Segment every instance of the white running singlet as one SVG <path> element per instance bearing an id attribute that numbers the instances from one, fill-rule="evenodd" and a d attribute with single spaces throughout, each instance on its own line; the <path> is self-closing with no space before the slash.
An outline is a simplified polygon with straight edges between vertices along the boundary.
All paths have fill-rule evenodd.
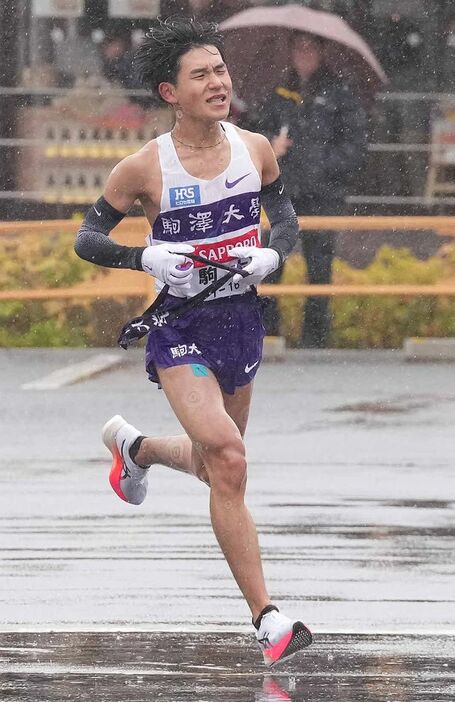
<path id="1" fill-rule="evenodd" d="M 211 260 L 235 265 L 237 260 L 229 257 L 229 250 L 238 245 L 260 246 L 260 201 L 261 179 L 247 148 L 234 126 L 230 123 L 222 122 L 231 151 L 230 163 L 224 172 L 212 180 L 205 180 L 191 176 L 183 167 L 179 159 L 170 132 L 157 137 L 158 149 L 163 184 L 160 210 L 147 241 L 148 246 L 166 243 L 187 243 L 195 246 L 195 252 Z M 196 263 L 190 290 L 185 292 L 185 296 L 191 297 L 225 274 L 222 270 Z M 217 298 L 238 294 L 239 286 L 229 282 L 214 294 Z M 180 298 L 183 292 L 172 286 L 169 293 Z M 163 283 L 157 280 L 157 291 L 163 287 Z M 212 294 L 208 299 L 214 299 Z"/>

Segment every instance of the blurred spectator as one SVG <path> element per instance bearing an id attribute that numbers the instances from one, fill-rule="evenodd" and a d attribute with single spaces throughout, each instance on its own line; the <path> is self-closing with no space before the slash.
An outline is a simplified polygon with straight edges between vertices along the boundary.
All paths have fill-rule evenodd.
<path id="1" fill-rule="evenodd" d="M 201 15 L 206 12 L 211 4 L 212 0 L 190 0 L 190 8 L 192 12 L 200 18 Z"/>
<path id="2" fill-rule="evenodd" d="M 251 2 L 247 0 L 190 0 L 190 5 L 192 10 L 200 20 L 215 22 L 219 23 L 225 20 L 231 16 L 251 6 Z"/>
<path id="3" fill-rule="evenodd" d="M 54 27 L 51 34 L 54 50 L 54 65 L 58 74 L 59 85 L 71 87 L 78 78 L 85 78 L 92 75 L 100 73 L 101 67 L 101 61 L 98 52 L 98 47 L 93 41 L 89 35 L 80 35 L 72 34 L 68 35 L 59 27 Z"/>
<path id="4" fill-rule="evenodd" d="M 377 19 L 375 23 L 376 43 L 376 53 L 382 66 L 391 79 L 393 88 L 409 90 L 410 81 L 422 79 L 422 68 L 428 60 L 428 48 L 425 44 L 424 35 L 417 23 L 412 19 L 397 12 Z M 423 75 L 424 81 L 427 77 L 425 71 Z"/>
<path id="5" fill-rule="evenodd" d="M 134 56 L 138 43 L 134 43 L 132 34 L 128 31 L 119 31 L 118 30 L 107 34 L 100 46 L 100 53 L 102 65 L 102 75 L 113 84 L 124 89 L 133 91 L 144 87 L 135 71 Z M 129 101 L 139 105 L 145 109 L 160 103 L 159 97 L 151 92 L 148 96 L 130 96 Z"/>
<path id="6" fill-rule="evenodd" d="M 131 37 L 129 32 L 122 32 L 124 33 L 110 34 L 106 35 L 100 46 L 100 53 L 102 68 L 102 74 L 110 81 L 126 88 L 130 88 L 132 81 L 132 50 Z"/>
<path id="7" fill-rule="evenodd" d="M 354 177 L 358 175 L 365 161 L 367 144 L 367 121 L 364 109 L 347 84 L 328 70 L 324 63 L 324 41 L 313 35 L 294 33 L 292 49 L 292 71 L 287 85 L 279 85 L 259 110 L 259 127 L 269 138 L 280 165 L 283 179 L 298 215 L 339 215 L 345 212 L 345 198 Z M 301 236 L 309 282 L 316 284 L 327 284 L 331 282 L 334 251 L 334 232 L 302 231 Z M 306 301 L 301 343 L 305 347 L 321 348 L 328 345 L 330 325 L 329 301 L 327 297 L 309 297 Z M 268 334 L 279 335 L 279 315 L 277 302 L 271 302 L 266 315 L 266 326 Z M 279 282 L 282 274 L 278 270 L 266 282 Z"/>

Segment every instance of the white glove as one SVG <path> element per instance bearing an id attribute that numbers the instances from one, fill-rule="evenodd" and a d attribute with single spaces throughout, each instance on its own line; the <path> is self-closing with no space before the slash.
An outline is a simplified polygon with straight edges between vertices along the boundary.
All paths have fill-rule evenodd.
<path id="1" fill-rule="evenodd" d="M 240 283 L 242 280 L 246 285 L 255 285 L 259 283 L 268 275 L 278 268 L 280 264 L 280 258 L 278 252 L 272 249 L 247 246 L 238 246 L 230 249 L 230 256 L 240 259 L 250 259 L 248 264 L 241 269 L 249 273 L 249 277 L 243 277 L 239 274 L 233 275 L 233 284 Z"/>
<path id="2" fill-rule="evenodd" d="M 143 251 L 141 261 L 143 270 L 166 284 L 173 286 L 186 286 L 190 283 L 194 267 L 192 261 L 184 256 L 180 256 L 172 252 L 191 253 L 195 251 L 194 246 L 187 244 L 157 244 L 159 245 L 149 246 Z"/>

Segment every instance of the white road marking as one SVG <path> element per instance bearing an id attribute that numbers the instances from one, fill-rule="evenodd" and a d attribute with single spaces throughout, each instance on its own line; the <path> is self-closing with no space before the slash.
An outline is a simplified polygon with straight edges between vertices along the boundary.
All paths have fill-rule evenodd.
<path id="1" fill-rule="evenodd" d="M 0 652 L 13 652 L 22 654 L 23 653 L 44 653 L 53 652 L 53 649 L 49 648 L 45 648 L 25 647 L 17 646 L 19 647 L 0 647 Z"/>
<path id="2" fill-rule="evenodd" d="M 76 363 L 66 367 L 58 369 L 39 379 L 22 384 L 21 388 L 25 390 L 45 390 L 56 389 L 79 382 L 122 364 L 125 360 L 124 356 L 117 354 L 112 354 L 104 353 L 92 357 L 82 362 Z"/>

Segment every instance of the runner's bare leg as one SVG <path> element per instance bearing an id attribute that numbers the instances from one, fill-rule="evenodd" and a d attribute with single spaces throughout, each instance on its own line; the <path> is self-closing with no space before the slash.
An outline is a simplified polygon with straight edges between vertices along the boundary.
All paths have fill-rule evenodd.
<path id="1" fill-rule="evenodd" d="M 148 437 L 142 441 L 140 448 L 135 457 L 135 462 L 139 465 L 145 466 L 157 464 L 169 467 L 173 469 L 193 475 L 197 477 L 208 484 L 208 476 L 200 457 L 194 450 L 192 442 L 186 434 L 161 437 Z"/>
<path id="2" fill-rule="evenodd" d="M 209 485 L 209 478 L 201 457 L 198 452 L 194 450 L 193 443 L 186 433 L 177 435 L 161 437 L 148 437 L 144 439 L 135 458 L 135 462 L 140 465 L 150 465 L 157 464 L 169 467 L 173 469 L 193 475 Z M 225 410 L 236 424 L 243 439 L 245 433 L 248 419 L 252 390 L 252 384 L 240 388 L 232 395 L 222 392 Z"/>
<path id="3" fill-rule="evenodd" d="M 187 433 L 193 448 L 182 439 L 174 442 L 174 452 L 169 441 L 160 443 L 147 443 L 143 453 L 139 453 L 136 460 L 145 464 L 153 449 L 160 460 L 171 458 L 172 467 L 176 467 L 176 446 L 182 449 L 179 465 L 187 469 L 191 451 L 200 458 L 205 467 L 210 484 L 210 510 L 213 529 L 225 557 L 255 619 L 270 601 L 265 585 L 256 528 L 244 501 L 246 482 L 246 468 L 245 451 L 241 432 L 245 430 L 252 390 L 248 386 L 237 390 L 234 396 L 223 395 L 213 374 L 203 377 L 195 377 L 189 365 L 159 369 L 160 383 L 178 419 Z M 230 415 L 227 409 L 235 415 L 240 427 Z M 196 468 L 191 458 L 191 473 Z M 150 452 L 147 457 L 147 445 Z"/>

